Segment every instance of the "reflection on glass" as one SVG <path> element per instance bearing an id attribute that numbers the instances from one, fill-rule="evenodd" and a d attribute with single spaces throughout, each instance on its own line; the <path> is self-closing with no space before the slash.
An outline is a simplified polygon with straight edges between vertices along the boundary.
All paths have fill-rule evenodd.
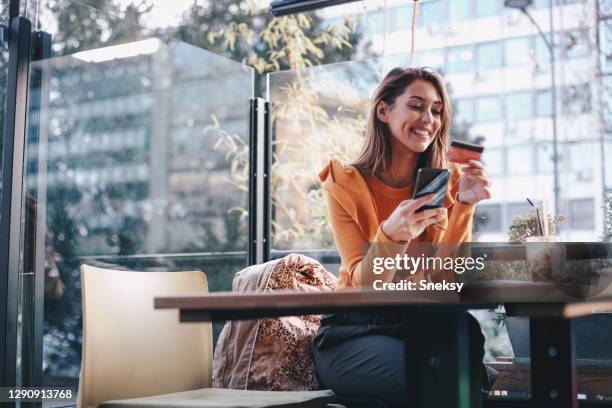
<path id="1" fill-rule="evenodd" d="M 244 163 L 248 161 L 248 99 L 252 97 L 253 69 L 184 43 L 151 38 L 140 42 L 86 50 L 74 55 L 55 58 L 44 62 L 49 76 L 49 106 L 40 116 L 49 120 L 36 124 L 49 134 L 48 153 L 47 220 L 52 256 L 57 264 L 59 282 L 64 288 L 59 297 L 45 296 L 44 374 L 46 383 L 73 382 L 78 376 L 81 338 L 79 268 L 80 263 L 93 261 L 122 265 L 133 269 L 158 268 L 184 268 L 205 270 L 211 290 L 228 289 L 234 273 L 245 265 L 246 238 L 247 180 Z M 222 265 L 206 255 L 215 252 L 231 252 L 244 254 L 224 260 Z M 36 182 L 37 173 L 27 174 L 29 186 Z M 179 254 L 194 253 L 174 261 L 165 260 Z M 39 118 L 38 112 L 31 112 L 31 118 Z M 29 162 L 37 161 L 37 156 L 29 156 Z"/>
<path id="2" fill-rule="evenodd" d="M 502 116 L 502 112 L 501 99 L 499 96 L 489 96 L 487 97 L 481 97 L 476 99 L 476 117 L 478 121 L 487 122 L 500 120 Z"/>
<path id="3" fill-rule="evenodd" d="M 521 66 L 529 64 L 530 60 L 530 54 L 529 39 L 526 37 L 517 38 L 507 39 L 505 42 L 505 66 Z"/>
<path id="4" fill-rule="evenodd" d="M 521 119 L 528 118 L 532 116 L 532 94 L 529 92 L 519 92 L 515 93 L 510 93 L 505 96 L 506 108 L 506 118 L 510 120 L 517 119 Z"/>
<path id="5" fill-rule="evenodd" d="M 471 46 L 463 46 L 459 47 L 453 47 L 448 50 L 448 64 L 447 68 L 449 73 L 459 73 L 466 72 L 472 69 L 473 59 L 473 52 Z"/>
<path id="6" fill-rule="evenodd" d="M 491 42 L 489 43 L 483 43 L 477 45 L 477 69 L 480 71 L 489 69 L 500 68 L 502 59 L 501 42 Z"/>

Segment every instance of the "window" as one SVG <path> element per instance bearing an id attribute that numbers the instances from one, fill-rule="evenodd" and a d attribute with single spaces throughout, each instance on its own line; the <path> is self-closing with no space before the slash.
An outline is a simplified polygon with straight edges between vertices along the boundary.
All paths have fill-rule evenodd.
<path id="1" fill-rule="evenodd" d="M 545 116 L 552 116 L 552 94 L 550 90 L 537 90 L 536 93 L 536 98 L 535 115 L 540 117 Z"/>
<path id="2" fill-rule="evenodd" d="M 454 0 L 447 2 L 449 5 L 449 19 L 452 21 L 467 19 L 471 17 L 471 0 Z"/>
<path id="3" fill-rule="evenodd" d="M 532 173 L 533 163 L 533 153 L 531 145 L 525 145 L 509 148 L 507 152 L 507 164 L 508 174 L 515 175 L 519 175 L 528 174 Z"/>
<path id="4" fill-rule="evenodd" d="M 486 43 L 478 44 L 476 49 L 477 55 L 477 69 L 481 71 L 489 69 L 499 68 L 501 65 L 502 56 L 501 43 L 499 42 L 492 42 Z"/>
<path id="5" fill-rule="evenodd" d="M 502 212 L 501 204 L 481 204 L 476 207 L 475 214 L 475 224 L 474 222 L 475 229 L 479 232 L 499 232 L 503 229 L 501 224 L 502 218 L 501 214 Z"/>
<path id="6" fill-rule="evenodd" d="M 593 198 L 569 200 L 568 207 L 569 224 L 571 229 L 583 230 L 594 229 L 594 201 Z"/>
<path id="7" fill-rule="evenodd" d="M 412 6 L 402 6 L 390 9 L 389 16 L 392 21 L 391 26 L 391 31 L 402 30 L 406 30 L 410 29 L 412 18 Z"/>
<path id="8" fill-rule="evenodd" d="M 523 37 L 521 38 L 517 38 L 507 39 L 505 43 L 505 66 L 513 66 L 529 64 L 530 60 L 530 51 L 528 38 Z"/>
<path id="9" fill-rule="evenodd" d="M 459 121 L 467 122 L 472 124 L 474 121 L 474 101 L 470 97 L 465 99 L 457 99 L 455 102 L 454 113 Z"/>
<path id="10" fill-rule="evenodd" d="M 534 2 L 534 7 L 537 8 L 548 8 L 550 4 L 551 1 L 553 2 L 553 7 L 554 5 L 555 0 L 536 0 Z"/>
<path id="11" fill-rule="evenodd" d="M 488 149 L 488 148 L 484 150 L 482 160 L 486 168 L 487 173 L 492 176 L 497 175 L 501 175 L 504 173 L 503 152 L 501 149 Z"/>
<path id="12" fill-rule="evenodd" d="M 554 149 L 552 143 L 547 143 L 545 144 L 540 144 L 536 146 L 536 161 L 537 169 L 538 173 L 545 174 L 552 174 L 554 170 L 554 166 L 553 159 Z"/>
<path id="13" fill-rule="evenodd" d="M 444 53 L 442 49 L 434 50 L 423 51 L 415 53 L 415 62 L 417 66 L 424 66 L 431 67 L 439 71 L 444 70 Z"/>
<path id="14" fill-rule="evenodd" d="M 512 225 L 512 220 L 515 216 L 524 215 L 528 215 L 533 208 L 526 202 L 520 202 L 518 203 L 512 203 L 508 204 L 507 208 L 506 217 L 507 225 Z M 538 205 L 540 204 L 534 201 L 534 204 Z"/>
<path id="15" fill-rule="evenodd" d="M 510 120 L 519 119 L 523 119 L 528 118 L 532 116 L 532 96 L 530 92 L 517 92 L 517 93 L 506 94 L 506 118 Z"/>
<path id="16" fill-rule="evenodd" d="M 481 97 L 476 100 L 476 117 L 478 121 L 487 122 L 500 120 L 502 116 L 501 100 L 499 96 L 491 96 L 487 97 Z"/>
<path id="17" fill-rule="evenodd" d="M 500 1 L 498 0 L 476 0 L 476 8 L 477 16 L 481 17 L 499 14 L 501 10 Z"/>
<path id="18" fill-rule="evenodd" d="M 419 25 L 426 27 L 436 24 L 440 23 L 442 20 L 442 4 L 441 0 L 430 0 L 432 1 L 425 2 L 421 4 L 420 9 L 419 17 L 420 17 Z"/>
<path id="19" fill-rule="evenodd" d="M 448 73 L 460 73 L 468 71 L 472 69 L 473 52 L 471 46 L 462 46 L 448 49 Z"/>
<path id="20" fill-rule="evenodd" d="M 589 39 L 587 31 L 579 30 L 572 30 L 564 33 L 563 38 L 563 48 L 565 52 L 565 57 L 568 59 L 574 59 L 587 57 L 589 54 Z"/>
<path id="21" fill-rule="evenodd" d="M 600 158 L 600 143 L 580 142 L 578 143 L 572 143 L 568 145 L 570 165 L 571 171 L 575 173 L 582 173 L 582 177 L 588 177 L 587 172 L 588 172 L 592 178 L 592 173 L 594 169 L 594 161 Z"/>

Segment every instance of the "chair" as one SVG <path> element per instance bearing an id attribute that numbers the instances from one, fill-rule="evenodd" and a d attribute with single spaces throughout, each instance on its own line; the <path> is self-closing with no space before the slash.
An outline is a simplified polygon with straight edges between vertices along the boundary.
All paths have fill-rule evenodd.
<path id="1" fill-rule="evenodd" d="M 266 407 L 321 408 L 336 400 L 332 391 L 286 392 L 251 391 L 210 388 L 212 372 L 212 333 L 211 324 L 180 323 L 176 311 L 154 310 L 153 301 L 154 296 L 199 295 L 207 292 L 207 282 L 204 273 L 198 271 L 186 272 L 128 272 L 82 265 L 81 270 L 83 317 L 83 347 L 78 399 L 78 407 L 122 408 L 127 407 L 205 407 L 226 408 L 239 407 L 262 408 Z"/>

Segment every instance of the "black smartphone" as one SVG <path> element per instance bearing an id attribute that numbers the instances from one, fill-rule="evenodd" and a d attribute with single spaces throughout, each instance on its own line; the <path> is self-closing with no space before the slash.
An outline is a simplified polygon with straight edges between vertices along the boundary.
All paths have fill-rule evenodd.
<path id="1" fill-rule="evenodd" d="M 436 197 L 431 201 L 418 209 L 417 212 L 429 209 L 442 207 L 444 203 L 444 198 L 446 194 L 450 173 L 447 169 L 433 168 L 420 168 L 417 173 L 413 199 L 417 199 L 432 193 L 436 193 Z"/>

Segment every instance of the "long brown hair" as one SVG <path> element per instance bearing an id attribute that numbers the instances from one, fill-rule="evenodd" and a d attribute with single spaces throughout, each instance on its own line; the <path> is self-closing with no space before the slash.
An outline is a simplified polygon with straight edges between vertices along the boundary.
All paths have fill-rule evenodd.
<path id="1" fill-rule="evenodd" d="M 388 124 L 379 119 L 377 113 L 378 106 L 383 100 L 387 105 L 392 106 L 396 100 L 413 81 L 421 80 L 431 83 L 437 91 L 443 103 L 443 108 L 441 114 L 441 126 L 436 136 L 425 152 L 419 154 L 417 168 L 424 167 L 446 168 L 446 153 L 449 135 L 451 108 L 450 101 L 441 76 L 434 70 L 428 67 L 416 68 L 397 68 L 393 69 L 388 73 L 375 90 L 369 112 L 368 123 L 365 143 L 357 159 L 352 163 L 361 173 L 372 175 L 388 170 L 391 160 L 391 134 Z"/>

